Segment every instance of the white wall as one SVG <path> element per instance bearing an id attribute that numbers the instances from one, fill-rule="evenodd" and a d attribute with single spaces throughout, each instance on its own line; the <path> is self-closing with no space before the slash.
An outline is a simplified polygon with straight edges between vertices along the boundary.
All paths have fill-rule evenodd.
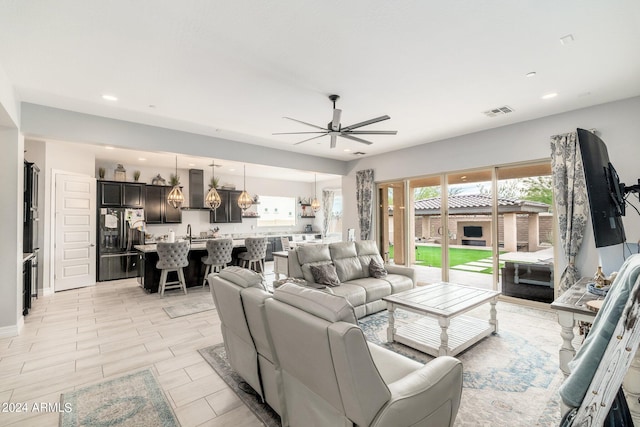
<path id="1" fill-rule="evenodd" d="M 348 176 L 343 179 L 343 193 L 345 200 L 345 213 L 344 228 L 358 228 L 355 194 L 355 171 L 372 168 L 377 182 L 497 165 L 516 163 L 531 160 L 546 159 L 550 157 L 550 135 L 574 131 L 578 127 L 588 129 L 595 128 L 608 147 L 609 155 L 620 176 L 628 185 L 636 183 L 640 175 L 638 164 L 640 151 L 640 96 L 624 100 L 573 111 L 494 129 L 413 147 L 350 162 Z M 593 233 L 589 224 L 578 261 L 578 265 L 583 275 L 592 276 L 598 259 L 594 244 Z M 633 209 L 629 209 L 624 221 L 628 241 L 637 242 L 640 237 L 640 217 Z M 563 267 L 564 260 L 558 260 Z"/>
<path id="2" fill-rule="evenodd" d="M 178 152 L 201 157 L 223 159 L 288 168 L 294 167 L 300 170 L 313 170 L 317 172 L 344 175 L 346 164 L 341 161 L 270 148 L 219 138 L 101 117 L 27 103 L 22 103 L 21 108 L 21 131 L 26 135 L 33 138 L 39 137 L 71 142 L 110 145 L 152 151 Z"/>
<path id="3" fill-rule="evenodd" d="M 55 194 L 53 185 L 54 181 L 54 175 L 58 173 L 94 176 L 95 166 L 95 157 L 90 151 L 86 150 L 80 145 L 61 142 L 47 142 L 28 140 L 25 144 L 26 152 L 25 157 L 30 161 L 35 162 L 40 169 L 40 188 L 39 212 L 41 220 L 39 225 L 40 255 L 39 271 L 43 294 L 48 294 L 52 292 L 51 285 L 53 279 L 52 258 L 54 256 L 53 247 L 54 240 L 53 236 L 54 214 L 53 207 Z"/>
<path id="4" fill-rule="evenodd" d="M 23 323 L 21 293 L 23 284 L 22 277 L 22 249 L 23 181 L 23 156 L 24 142 L 18 131 L 18 126 L 20 117 L 18 105 L 13 88 L 1 66 L 0 68 L 0 147 L 2 147 L 2 156 L 0 156 L 0 176 L 2 180 L 2 197 L 5 202 L 0 207 L 0 234 L 3 239 L 3 243 L 0 247 L 0 337 L 17 335 Z"/>

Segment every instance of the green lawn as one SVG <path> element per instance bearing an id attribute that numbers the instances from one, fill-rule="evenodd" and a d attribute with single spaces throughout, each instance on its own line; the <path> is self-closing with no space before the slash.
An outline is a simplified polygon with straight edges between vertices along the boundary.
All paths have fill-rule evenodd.
<path id="1" fill-rule="evenodd" d="M 476 262 L 482 260 L 491 259 L 492 255 L 491 250 L 477 249 L 449 248 L 449 260 L 451 268 L 455 269 L 458 266 L 472 262 Z M 441 246 L 416 246 L 416 264 L 419 265 L 441 268 Z M 493 273 L 490 267 L 477 272 L 489 274 Z M 390 246 L 390 258 L 393 258 L 393 246 Z"/>

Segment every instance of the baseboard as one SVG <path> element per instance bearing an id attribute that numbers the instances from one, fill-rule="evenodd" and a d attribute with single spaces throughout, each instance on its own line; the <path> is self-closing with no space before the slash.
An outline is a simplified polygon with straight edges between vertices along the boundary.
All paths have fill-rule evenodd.
<path id="1" fill-rule="evenodd" d="M 12 325 L 3 327 L 0 327 L 0 338 L 6 338 L 18 336 L 24 325 L 24 317 L 20 316 L 16 325 Z"/>
<path id="2" fill-rule="evenodd" d="M 43 288 L 42 291 L 42 295 L 45 296 L 50 296 L 54 294 L 54 292 L 51 287 L 47 287 L 49 288 Z"/>

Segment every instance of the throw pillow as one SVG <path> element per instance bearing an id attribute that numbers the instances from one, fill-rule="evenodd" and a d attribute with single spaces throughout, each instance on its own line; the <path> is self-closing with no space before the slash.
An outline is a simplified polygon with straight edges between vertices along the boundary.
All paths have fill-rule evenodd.
<path id="1" fill-rule="evenodd" d="M 314 283 L 322 284 L 330 286 L 338 286 L 340 283 L 335 266 L 332 264 L 324 264 L 320 265 L 315 265 L 309 266 L 314 279 Z"/>
<path id="2" fill-rule="evenodd" d="M 387 272 L 383 265 L 378 263 L 373 259 L 372 258 L 369 264 L 369 275 L 375 278 L 382 278 L 387 276 Z"/>

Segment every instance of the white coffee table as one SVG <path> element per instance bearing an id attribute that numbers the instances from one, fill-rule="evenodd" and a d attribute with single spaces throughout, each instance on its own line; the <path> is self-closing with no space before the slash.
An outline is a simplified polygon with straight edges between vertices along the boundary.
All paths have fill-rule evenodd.
<path id="1" fill-rule="evenodd" d="M 395 341 L 436 357 L 444 355 L 456 355 L 490 334 L 498 332 L 496 305 L 500 292 L 443 282 L 419 287 L 382 298 L 387 302 L 389 324 L 386 335 L 389 342 Z M 419 320 L 396 327 L 395 316 L 395 309 L 402 309 L 425 316 Z M 462 316 L 462 314 L 486 303 L 490 303 L 490 317 L 488 321 L 469 316 Z"/>

